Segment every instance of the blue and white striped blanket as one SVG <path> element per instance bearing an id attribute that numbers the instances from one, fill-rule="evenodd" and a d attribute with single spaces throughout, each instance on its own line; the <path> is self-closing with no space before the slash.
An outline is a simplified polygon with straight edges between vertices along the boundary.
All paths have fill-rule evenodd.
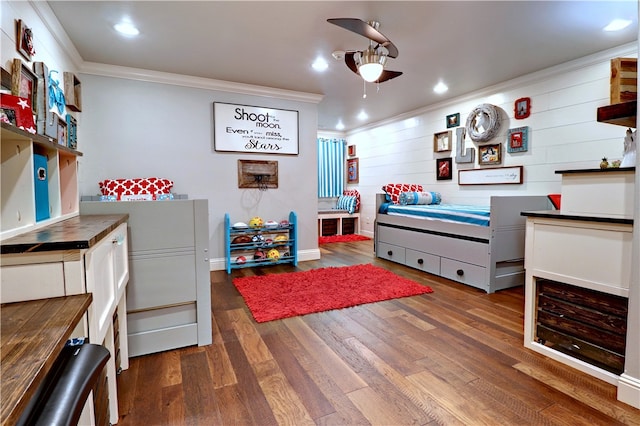
<path id="1" fill-rule="evenodd" d="M 392 215 L 404 216 L 446 221 L 450 222 L 471 224 L 482 226 L 489 226 L 490 218 L 490 206 L 450 205 L 445 204 L 433 205 L 397 205 L 390 203 L 383 203 L 380 208 L 380 213 Z"/>

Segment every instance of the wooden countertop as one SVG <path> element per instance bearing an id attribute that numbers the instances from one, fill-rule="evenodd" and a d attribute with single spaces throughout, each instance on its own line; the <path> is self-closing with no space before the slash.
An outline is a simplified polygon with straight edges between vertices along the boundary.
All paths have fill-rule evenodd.
<path id="1" fill-rule="evenodd" d="M 55 360 L 73 331 L 92 301 L 92 293 L 79 295 L 4 304 L 0 305 L 0 362 L 1 366 L 0 381 L 2 388 L 2 396 L 0 406 L 0 424 L 14 426 L 41 382 L 46 376 Z"/>
<path id="2" fill-rule="evenodd" d="M 88 249 L 120 225 L 128 220 L 128 214 L 115 214 L 113 215 L 81 215 L 35 230 L 10 238 L 0 243 L 0 254 L 11 254 L 50 251 L 61 250 Z"/>

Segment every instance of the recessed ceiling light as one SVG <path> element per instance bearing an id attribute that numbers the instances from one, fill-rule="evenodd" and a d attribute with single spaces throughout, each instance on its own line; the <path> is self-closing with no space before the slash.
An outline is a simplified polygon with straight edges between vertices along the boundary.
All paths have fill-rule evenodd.
<path id="1" fill-rule="evenodd" d="M 629 26 L 632 22 L 631 20 L 618 19 L 614 19 L 605 27 L 602 29 L 605 31 L 611 32 L 612 31 L 618 31 L 623 29 Z"/>
<path id="2" fill-rule="evenodd" d="M 440 94 L 444 93 L 448 91 L 448 86 L 441 81 L 434 86 L 433 91 L 438 94 Z"/>
<path id="3" fill-rule="evenodd" d="M 363 110 L 359 113 L 358 118 L 361 120 L 366 120 L 368 118 L 368 114 Z"/>
<path id="4" fill-rule="evenodd" d="M 313 69 L 319 72 L 325 71 L 328 67 L 328 63 L 323 58 L 319 57 L 313 62 L 312 67 L 314 68 Z"/>
<path id="5" fill-rule="evenodd" d="M 344 130 L 345 126 L 342 121 L 339 121 L 336 126 L 336 129 L 339 130 Z"/>
<path id="6" fill-rule="evenodd" d="M 132 23 L 128 22 L 120 22 L 122 23 L 115 24 L 114 27 L 115 30 L 124 35 L 131 36 L 135 36 L 139 34 L 139 31 Z"/>

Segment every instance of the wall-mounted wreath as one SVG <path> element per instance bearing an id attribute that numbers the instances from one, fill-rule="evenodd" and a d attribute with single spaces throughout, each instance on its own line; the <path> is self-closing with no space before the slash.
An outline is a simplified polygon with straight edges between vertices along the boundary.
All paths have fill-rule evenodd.
<path id="1" fill-rule="evenodd" d="M 499 110 L 496 106 L 489 104 L 481 104 L 473 109 L 468 116 L 466 124 L 466 129 L 469 136 L 474 142 L 485 142 L 493 139 L 496 135 L 500 127 L 500 114 Z"/>

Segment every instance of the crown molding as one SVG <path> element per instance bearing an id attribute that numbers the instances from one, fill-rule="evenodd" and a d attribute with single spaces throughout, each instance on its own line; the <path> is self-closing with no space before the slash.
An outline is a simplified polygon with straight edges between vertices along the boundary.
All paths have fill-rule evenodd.
<path id="1" fill-rule="evenodd" d="M 41 20 L 57 44 L 67 56 L 75 68 L 79 69 L 84 61 L 58 20 L 48 3 L 44 1 L 36 1 L 30 0 L 29 4 Z"/>
<path id="2" fill-rule="evenodd" d="M 80 73 L 133 80 L 212 90 L 282 99 L 301 102 L 318 103 L 322 100 L 323 95 L 267 87 L 212 79 L 169 73 L 90 62 L 84 62 L 80 68 Z"/>
<path id="3" fill-rule="evenodd" d="M 638 42 L 636 41 L 577 59 L 503 82 L 466 94 L 417 109 L 351 130 L 347 132 L 347 136 L 370 130 L 399 121 L 410 118 L 435 110 L 451 106 L 475 99 L 488 96 L 502 91 L 506 91 L 526 85 L 533 84 L 543 80 L 551 78 L 555 76 L 577 70 L 608 61 L 612 58 L 619 57 L 638 57 Z"/>

